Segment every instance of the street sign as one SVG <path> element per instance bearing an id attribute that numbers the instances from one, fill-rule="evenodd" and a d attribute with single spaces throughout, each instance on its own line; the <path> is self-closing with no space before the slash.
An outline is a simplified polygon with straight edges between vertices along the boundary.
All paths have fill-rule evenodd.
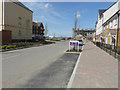
<path id="1" fill-rule="evenodd" d="M 78 46 L 79 44 L 79 42 L 74 41 L 70 41 L 70 46 Z"/>
<path id="2" fill-rule="evenodd" d="M 69 52 L 71 50 L 71 46 L 77 46 L 78 48 L 77 49 L 79 52 L 79 41 L 69 41 Z"/>

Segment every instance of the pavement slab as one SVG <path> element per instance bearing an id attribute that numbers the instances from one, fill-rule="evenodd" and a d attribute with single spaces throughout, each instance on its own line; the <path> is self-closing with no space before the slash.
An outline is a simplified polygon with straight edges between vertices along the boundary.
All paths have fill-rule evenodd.
<path id="1" fill-rule="evenodd" d="M 107 53 L 93 44 L 92 42 L 87 42 L 85 46 L 84 47 L 83 52 L 82 52 L 80 60 L 76 71 L 74 80 L 73 80 L 71 88 L 118 88 L 118 60 L 111 56 Z"/>

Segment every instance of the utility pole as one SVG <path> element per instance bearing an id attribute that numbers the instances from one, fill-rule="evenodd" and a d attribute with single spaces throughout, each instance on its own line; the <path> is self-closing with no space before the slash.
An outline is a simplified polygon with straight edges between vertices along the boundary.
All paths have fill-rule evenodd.
<path id="1" fill-rule="evenodd" d="M 75 31 L 77 28 L 77 12 L 76 10 L 75 17 Z"/>
<path id="2" fill-rule="evenodd" d="M 47 26 L 47 25 L 46 23 L 45 30 L 45 35 L 47 36 L 48 31 Z"/>
<path id="3" fill-rule="evenodd" d="M 74 37 L 76 36 L 76 32 L 75 34 L 77 27 L 77 10 L 75 13 L 75 26 L 74 27 L 75 31 L 73 32 L 74 34 L 73 38 Z"/>

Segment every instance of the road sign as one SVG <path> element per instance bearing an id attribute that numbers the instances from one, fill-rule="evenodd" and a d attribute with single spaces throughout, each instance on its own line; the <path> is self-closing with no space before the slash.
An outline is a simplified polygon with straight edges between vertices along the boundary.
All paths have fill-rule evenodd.
<path id="1" fill-rule="evenodd" d="M 79 42 L 74 41 L 70 41 L 70 46 L 78 46 L 79 44 Z"/>
<path id="2" fill-rule="evenodd" d="M 78 48 L 77 49 L 79 52 L 79 41 L 69 41 L 69 52 L 71 50 L 71 46 L 77 46 Z"/>

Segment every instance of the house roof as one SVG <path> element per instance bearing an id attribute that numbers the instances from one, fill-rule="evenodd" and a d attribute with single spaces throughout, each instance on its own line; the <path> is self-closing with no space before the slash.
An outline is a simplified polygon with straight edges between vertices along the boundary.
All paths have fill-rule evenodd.
<path id="1" fill-rule="evenodd" d="M 107 9 L 100 9 L 99 11 L 99 15 L 103 14 L 106 10 Z"/>
<path id="2" fill-rule="evenodd" d="M 106 11 L 116 4 L 119 0 L 117 0 L 117 1 L 113 3 L 110 7 L 106 9 Z"/>
<path id="3" fill-rule="evenodd" d="M 106 10 L 107 9 L 101 9 L 100 8 L 99 13 L 100 19 L 101 17 Z"/>
<path id="4" fill-rule="evenodd" d="M 109 29 L 110 34 L 112 35 L 116 35 L 116 30 L 114 29 Z"/>
<path id="5" fill-rule="evenodd" d="M 41 28 L 42 26 L 44 29 L 44 26 L 42 22 L 33 22 L 33 26 L 35 23 L 36 25 L 39 24 Z"/>
<path id="6" fill-rule="evenodd" d="M 32 12 L 33 14 L 33 11 L 31 10 L 19 1 L 17 0 L 9 0 L 12 2 L 20 6 L 21 7 L 22 7 Z"/>

